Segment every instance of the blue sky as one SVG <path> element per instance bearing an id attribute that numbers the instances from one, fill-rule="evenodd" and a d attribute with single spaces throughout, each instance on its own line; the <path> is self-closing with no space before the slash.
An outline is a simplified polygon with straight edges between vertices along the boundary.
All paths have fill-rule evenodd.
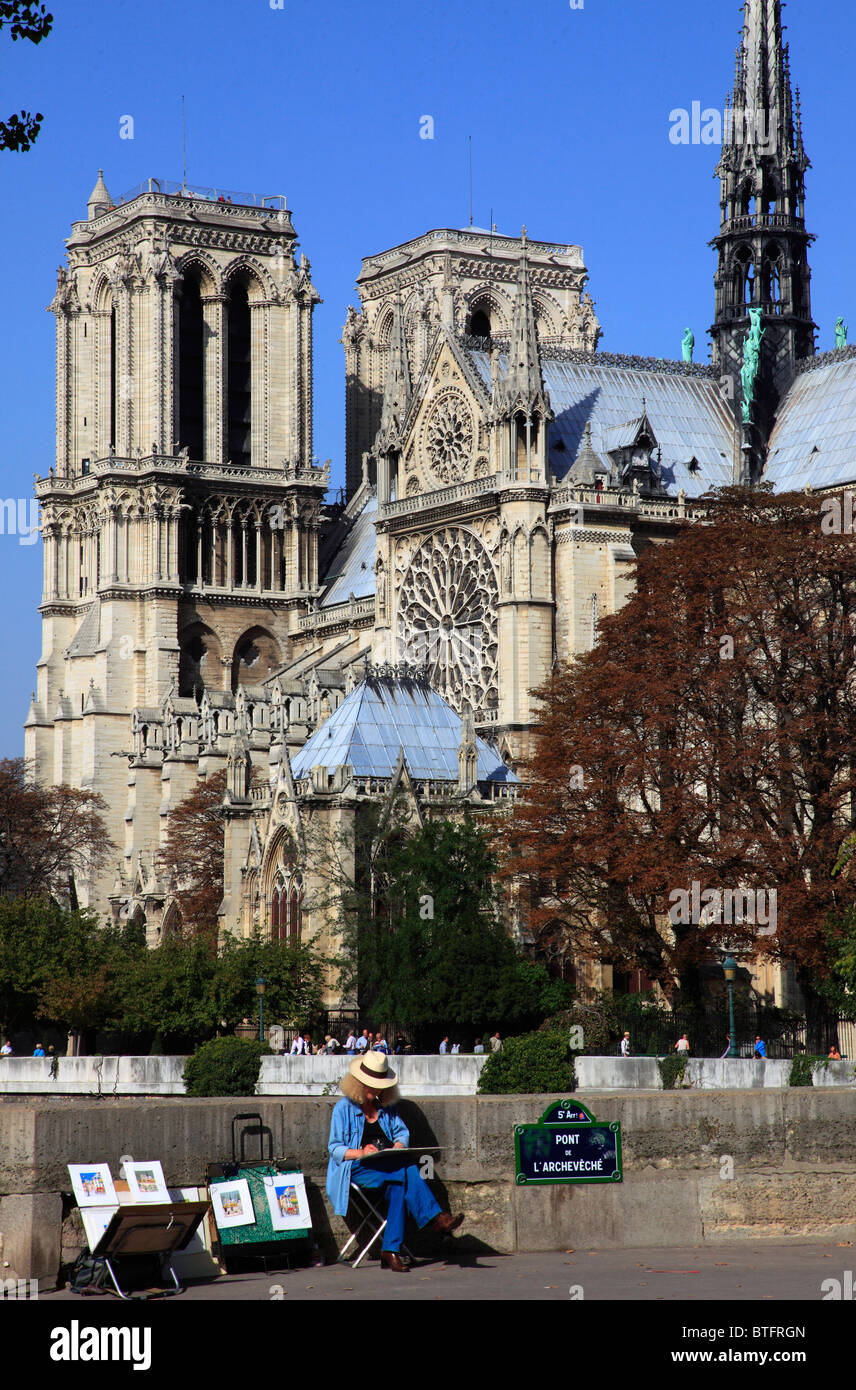
<path id="1" fill-rule="evenodd" d="M 46 312 L 72 220 L 80 219 L 100 166 L 115 198 L 148 177 L 182 178 L 181 95 L 186 98 L 188 182 L 285 195 L 323 302 L 315 316 L 316 449 L 331 460 L 336 483 L 344 477 L 344 374 L 340 332 L 362 258 L 438 226 L 464 226 L 469 220 L 468 137 L 472 135 L 474 221 L 516 235 L 524 222 L 532 237 L 582 244 L 606 349 L 678 357 L 683 328 L 692 325 L 701 359 L 712 314 L 714 256 L 707 243 L 718 230 L 717 148 L 671 144 L 669 114 L 674 108 L 723 107 L 743 10 L 735 1 L 587 0 L 576 10 L 568 0 L 439 0 L 435 3 L 315 0 L 235 0 L 50 0 L 55 30 L 38 48 L 0 35 L 2 117 L 23 107 L 44 112 L 43 130 L 30 154 L 0 154 L 0 274 L 3 308 L 0 359 L 3 498 L 31 496 L 33 473 L 45 474 L 54 452 L 54 320 Z M 856 51 L 856 8 L 844 0 L 792 0 L 786 11 L 794 78 L 801 85 L 808 155 L 808 226 L 819 238 L 812 252 L 814 314 L 821 348 L 831 347 L 837 314 L 856 320 L 848 242 L 856 203 L 850 115 L 839 94 L 842 57 Z M 40 647 L 41 544 L 22 546 L 13 534 L 0 537 L 0 591 L 4 592 L 5 678 L 0 686 L 0 756 L 17 756 Z M 433 117 L 434 140 L 420 139 L 420 119 Z M 134 117 L 134 139 L 119 138 L 124 116 Z"/>

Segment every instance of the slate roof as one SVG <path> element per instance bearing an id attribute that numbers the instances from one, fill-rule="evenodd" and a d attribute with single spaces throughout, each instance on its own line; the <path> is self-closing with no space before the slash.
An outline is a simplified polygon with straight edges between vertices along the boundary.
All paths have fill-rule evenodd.
<path id="1" fill-rule="evenodd" d="M 320 601 L 320 607 L 324 608 L 348 601 L 352 593 L 356 599 L 371 597 L 375 592 L 375 580 L 374 567 L 376 550 L 375 523 L 377 512 L 377 493 L 371 495 L 339 548 L 333 556 L 324 579 L 328 586 Z"/>
<path id="2" fill-rule="evenodd" d="M 816 489 L 856 480 L 856 356 L 803 371 L 795 378 L 783 401 L 771 436 L 763 479 L 772 482 L 777 491 L 800 490 L 809 485 Z"/>
<path id="3" fill-rule="evenodd" d="M 543 377 L 556 418 L 550 427 L 550 467 L 557 478 L 563 479 L 579 453 L 586 423 L 591 423 L 593 450 L 602 457 L 614 443 L 616 432 L 640 419 L 644 397 L 646 414 L 662 451 L 662 485 L 672 494 L 682 487 L 688 497 L 700 496 L 711 487 L 731 484 L 733 480 L 733 418 L 716 380 L 712 376 L 686 375 L 672 370 L 550 359 L 548 350 L 542 357 Z M 487 352 L 471 349 L 470 356 L 489 389 L 490 382 L 490 360 Z M 507 370 L 507 357 L 499 355 L 501 371 Z M 694 457 L 700 464 L 696 471 L 687 467 Z"/>
<path id="4" fill-rule="evenodd" d="M 291 765 L 295 776 L 306 776 L 314 765 L 334 768 L 349 763 L 357 776 L 391 777 L 402 748 L 412 777 L 457 781 L 462 719 L 439 695 L 424 683 L 404 678 L 370 676 L 362 681 L 295 755 Z M 517 781 L 515 777 L 488 743 L 477 737 L 478 781 Z"/>

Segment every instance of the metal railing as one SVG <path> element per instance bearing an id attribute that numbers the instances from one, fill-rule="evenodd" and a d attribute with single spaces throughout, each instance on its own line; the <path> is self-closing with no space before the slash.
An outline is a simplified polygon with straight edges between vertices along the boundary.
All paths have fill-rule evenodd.
<path id="1" fill-rule="evenodd" d="M 128 203 L 145 194 L 153 193 L 177 197 L 196 199 L 217 203 L 236 204 L 247 207 L 263 208 L 270 211 L 287 210 L 286 196 L 281 194 L 271 195 L 257 195 L 252 193 L 210 186 L 201 186 L 151 177 L 123 194 L 120 200 L 121 204 Z"/>

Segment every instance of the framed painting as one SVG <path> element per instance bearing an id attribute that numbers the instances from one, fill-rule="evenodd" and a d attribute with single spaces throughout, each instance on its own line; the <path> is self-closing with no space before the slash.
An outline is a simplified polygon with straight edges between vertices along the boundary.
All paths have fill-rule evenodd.
<path id="1" fill-rule="evenodd" d="M 211 1187 L 210 1194 L 215 1219 L 218 1229 L 224 1229 L 255 1224 L 256 1218 L 249 1186 L 247 1179 L 237 1179 L 233 1181 L 219 1183 Z"/>
<path id="2" fill-rule="evenodd" d="M 166 1185 L 161 1163 L 157 1160 L 149 1161 L 126 1161 L 124 1169 L 132 1201 L 140 1203 L 166 1203 L 170 1201 L 169 1191 Z"/>
<path id="3" fill-rule="evenodd" d="M 118 1206 L 118 1200 L 109 1166 L 106 1162 L 85 1164 L 67 1165 L 74 1194 L 80 1207 L 105 1206 Z"/>

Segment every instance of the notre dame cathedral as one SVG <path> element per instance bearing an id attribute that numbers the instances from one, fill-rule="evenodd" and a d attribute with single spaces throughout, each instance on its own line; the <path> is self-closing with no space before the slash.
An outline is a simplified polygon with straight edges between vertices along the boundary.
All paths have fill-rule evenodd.
<path id="1" fill-rule="evenodd" d="M 313 307 L 320 301 L 284 199 L 232 198 L 155 180 L 115 202 L 100 173 L 83 221 L 75 222 L 51 306 L 57 324 L 57 448 L 55 465 L 37 483 L 44 544 L 43 649 L 26 726 L 26 754 L 39 779 L 91 789 L 105 797 L 117 857 L 108 872 L 77 885 L 79 899 L 105 916 L 135 915 L 154 945 L 180 921 L 172 885 L 162 879 L 157 855 L 170 812 L 200 781 L 225 769 L 225 870 L 220 933 L 314 934 L 332 951 L 331 927 L 311 907 L 324 867 L 311 852 L 310 826 L 349 828 L 364 805 L 381 802 L 411 820 L 507 805 L 536 720 L 532 695 L 553 665 L 595 644 L 599 620 L 626 601 L 640 550 L 667 540 L 708 487 L 736 482 L 823 489 L 853 481 L 849 400 L 856 398 L 856 350 L 815 354 L 805 209 L 806 156 L 778 0 L 747 0 L 730 110 L 757 117 L 730 121 L 718 169 L 721 188 L 711 365 L 603 353 L 581 247 L 474 228 L 434 230 L 364 259 L 343 331 L 346 378 L 346 490 L 335 504 L 328 500 L 329 470 L 313 456 Z M 757 380 L 747 387 L 744 347 L 753 319 L 763 327 Z M 767 966 L 762 986 L 787 1003 L 787 970 Z M 611 987 L 612 967 L 576 963 L 592 986 Z"/>

